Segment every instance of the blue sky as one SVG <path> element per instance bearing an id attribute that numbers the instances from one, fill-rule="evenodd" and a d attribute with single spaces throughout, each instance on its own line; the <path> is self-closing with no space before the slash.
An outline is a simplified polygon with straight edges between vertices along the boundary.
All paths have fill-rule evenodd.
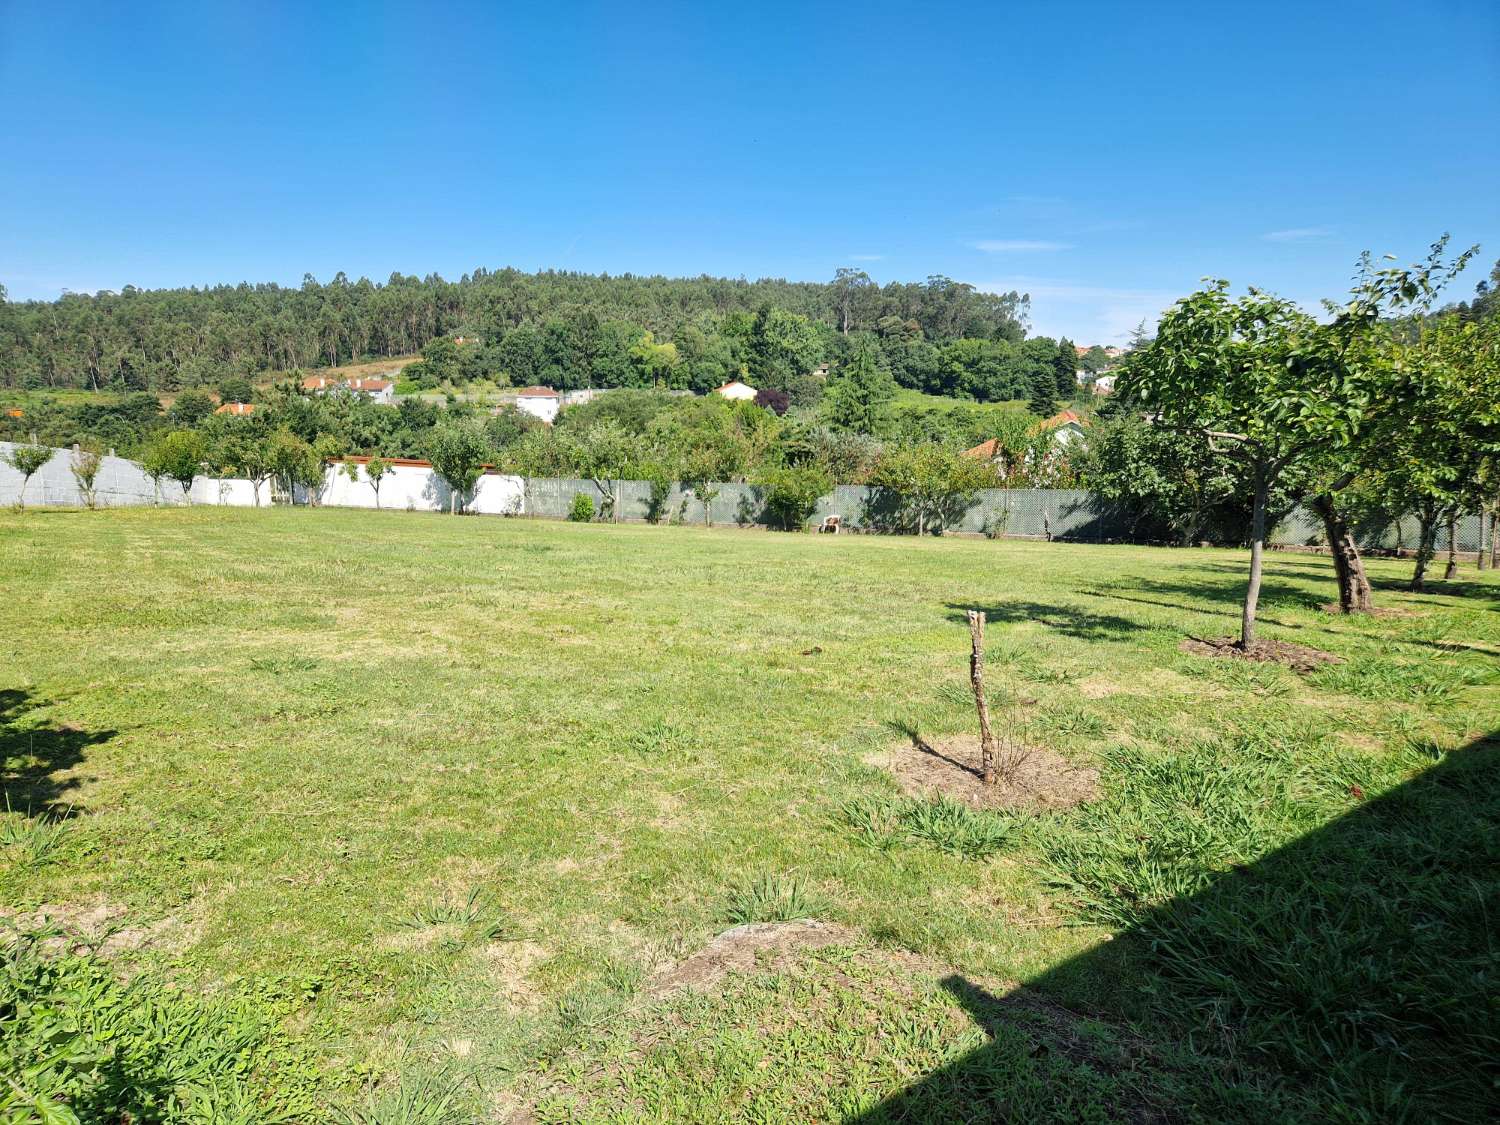
<path id="1" fill-rule="evenodd" d="M 1342 291 L 1361 248 L 1414 258 L 1443 230 L 1500 258 L 1500 4 L 1484 0 L 1341 3 L 635 4 L 73 4 L 0 1 L 0 278 L 15 300 L 74 290 L 365 275 L 381 281 L 393 271 L 456 277 L 476 266 L 826 279 L 842 264 L 865 268 L 880 282 L 941 273 L 988 288 L 1030 290 L 1034 331 L 1111 342 L 1211 274 L 1309 301 Z"/>

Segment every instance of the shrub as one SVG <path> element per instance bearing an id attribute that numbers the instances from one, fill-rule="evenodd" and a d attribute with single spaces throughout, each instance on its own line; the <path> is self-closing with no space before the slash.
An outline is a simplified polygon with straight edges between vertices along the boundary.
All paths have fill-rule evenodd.
<path id="1" fill-rule="evenodd" d="M 567 519 L 576 522 L 589 522 L 593 520 L 595 513 L 595 507 L 592 499 L 584 493 L 575 493 Z"/>
<path id="2" fill-rule="evenodd" d="M 674 483 L 672 478 L 661 464 L 652 462 L 639 467 L 640 478 L 649 484 L 650 493 L 647 503 L 646 519 L 653 524 L 659 523 L 666 512 L 666 505 Z"/>
<path id="3" fill-rule="evenodd" d="M 75 479 L 80 496 L 86 507 L 92 510 L 96 507 L 96 494 L 95 483 L 103 462 L 102 454 L 98 449 L 81 445 L 73 451 L 70 463 L 70 471 Z"/>
<path id="4" fill-rule="evenodd" d="M 1003 538 L 1008 528 L 1011 513 L 1008 506 L 995 511 L 987 518 L 983 526 L 983 533 L 987 539 L 998 540 Z"/>
<path id="5" fill-rule="evenodd" d="M 874 488 L 866 507 L 864 523 L 882 530 L 921 534 L 940 533 L 946 527 L 961 520 L 980 490 L 998 484 L 994 469 L 988 464 L 933 445 L 896 446 L 884 452 L 870 481 Z"/>
<path id="6" fill-rule="evenodd" d="M 764 494 L 766 519 L 773 525 L 789 531 L 801 530 L 811 516 L 820 498 L 831 490 L 833 482 L 830 476 L 819 467 L 776 468 L 765 475 L 760 482 Z"/>

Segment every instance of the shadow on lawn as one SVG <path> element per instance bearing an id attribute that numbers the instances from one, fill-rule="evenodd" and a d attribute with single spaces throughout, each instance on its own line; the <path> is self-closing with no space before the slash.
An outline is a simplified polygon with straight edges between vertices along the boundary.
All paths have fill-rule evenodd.
<path id="1" fill-rule="evenodd" d="M 1133 632 L 1149 630 L 1152 626 L 1114 615 L 1093 613 L 1075 606 L 1009 600 L 987 606 L 947 603 L 946 608 L 950 610 L 949 619 L 961 623 L 967 623 L 967 611 L 977 608 L 985 613 L 990 623 L 1039 622 L 1064 635 L 1089 640 L 1103 640 L 1120 639 Z"/>
<path id="2" fill-rule="evenodd" d="M 1007 1092 L 1026 1057 L 1057 1049 L 1057 1037 L 1036 1029 L 1036 993 L 1065 995 L 1080 971 L 1110 973 L 1143 1004 L 1134 1014 L 1150 1039 L 1200 1061 L 1194 1069 L 1150 1049 L 1084 1065 L 1106 1072 L 1123 1067 L 1144 1081 L 1139 1102 L 1111 1108 L 1126 1120 L 1310 1119 L 1482 1121 L 1493 1111 L 1500 1074 L 1500 945 L 1492 925 L 1500 918 L 1500 734 L 1493 734 L 1447 756 L 1414 779 L 1247 866 L 1231 868 L 1197 893 L 1130 911 L 1133 922 L 1117 940 L 1063 963 L 1006 996 L 995 996 L 957 976 L 945 982 L 988 1035 L 988 1044 L 927 1075 L 857 1119 L 862 1122 L 1008 1119 Z M 1024 1029 L 1032 1048 L 1017 1047 L 1016 1028 Z"/>
<path id="3" fill-rule="evenodd" d="M 116 730 L 85 731 L 67 724 L 52 726 L 30 722 L 29 715 L 45 705 L 23 690 L 0 689 L 0 808 L 28 814 L 72 815 L 71 807 L 63 799 L 78 783 L 76 778 L 58 779 L 53 775 L 81 764 L 88 747 L 106 742 L 116 736 Z"/>

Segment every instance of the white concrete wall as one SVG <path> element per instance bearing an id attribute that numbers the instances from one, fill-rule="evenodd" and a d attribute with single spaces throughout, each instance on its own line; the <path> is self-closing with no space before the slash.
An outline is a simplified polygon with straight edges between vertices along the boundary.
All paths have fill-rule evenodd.
<path id="1" fill-rule="evenodd" d="M 256 504 L 255 488 L 249 480 L 233 478 L 220 479 L 200 476 L 194 479 L 191 494 L 192 503 L 196 505 L 252 507 Z M 271 507 L 273 500 L 272 485 L 268 480 L 260 484 L 259 504 L 263 507 Z M 165 483 L 162 491 L 168 491 Z M 171 490 L 177 491 L 175 484 Z"/>
<path id="2" fill-rule="evenodd" d="M 379 496 L 379 506 L 384 509 L 427 511 L 449 510 L 451 503 L 451 491 L 441 477 L 430 468 L 421 466 L 394 465 L 382 479 Z M 498 474 L 484 474 L 466 505 L 467 510 L 484 514 L 521 515 L 524 508 L 524 482 L 521 477 Z M 342 462 L 328 465 L 319 502 L 329 506 L 367 508 L 377 507 L 375 493 L 362 468 L 358 482 L 351 481 L 344 472 Z"/>

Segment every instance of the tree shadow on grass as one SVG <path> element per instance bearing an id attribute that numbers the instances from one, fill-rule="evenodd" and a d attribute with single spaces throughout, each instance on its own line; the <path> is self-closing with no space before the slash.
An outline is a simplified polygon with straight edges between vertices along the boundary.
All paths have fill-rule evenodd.
<path id="1" fill-rule="evenodd" d="M 968 764 L 944 754 L 925 739 L 915 725 L 905 720 L 887 720 L 884 725 L 909 740 L 914 749 L 941 760 L 962 771 L 976 777 L 982 776 L 980 771 Z"/>
<path id="2" fill-rule="evenodd" d="M 1134 632 L 1150 630 L 1153 626 L 1114 615 L 1092 613 L 1077 606 L 1047 604 L 1027 601 L 1008 600 L 987 606 L 946 603 L 950 620 L 966 624 L 969 609 L 980 609 L 991 623 L 1038 622 L 1061 634 L 1085 640 L 1119 640 Z"/>
<path id="3" fill-rule="evenodd" d="M 84 760 L 87 748 L 110 741 L 118 732 L 112 729 L 87 731 L 68 724 L 52 725 L 32 721 L 32 713 L 46 706 L 23 689 L 0 689 L 0 808 L 28 814 L 72 815 L 72 808 L 66 797 L 79 784 L 75 777 L 57 778 L 57 774 L 79 765 Z"/>
<path id="4" fill-rule="evenodd" d="M 1154 1046 L 1133 1058 L 1120 1089 L 1142 1094 L 1116 1115 L 1136 1120 L 1490 1120 L 1500 1082 L 1500 946 L 1492 929 L 1500 914 L 1500 734 L 1491 734 L 1446 757 L 1408 782 L 1249 864 L 1231 866 L 1194 893 L 1150 904 L 1135 902 L 1104 873 L 1072 873 L 1081 902 L 1103 902 L 1126 923 L 1119 938 L 1061 964 L 1002 997 L 951 977 L 948 986 L 987 1033 L 987 1044 L 923 1077 L 858 1118 L 859 1122 L 1005 1120 L 1017 1073 L 1016 1027 L 1025 1028 L 1035 1006 L 1027 994 L 1066 995 L 1079 976 L 1108 976 L 1141 1005 L 1132 1014 Z M 1044 1051 L 1056 1036 L 1027 1032 Z M 1083 1061 L 1096 1074 L 1111 1068 Z"/>

